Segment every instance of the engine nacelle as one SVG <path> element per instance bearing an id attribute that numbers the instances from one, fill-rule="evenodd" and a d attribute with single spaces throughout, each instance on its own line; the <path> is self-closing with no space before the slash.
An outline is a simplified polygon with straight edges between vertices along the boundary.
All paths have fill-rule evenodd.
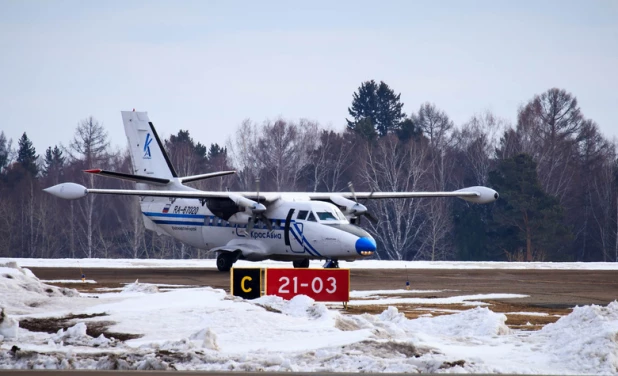
<path id="1" fill-rule="evenodd" d="M 233 201 L 239 206 L 245 207 L 250 209 L 254 213 L 262 213 L 266 211 L 266 207 L 262 204 L 255 201 L 249 199 L 243 196 L 233 193 L 229 193 L 229 198 Z"/>
<path id="2" fill-rule="evenodd" d="M 464 200 L 475 203 L 483 204 L 493 202 L 499 198 L 499 194 L 494 190 L 490 188 L 482 186 L 475 186 L 461 189 L 454 192 L 462 193 L 465 192 L 473 192 L 477 193 L 477 197 L 459 197 Z"/>
<path id="3" fill-rule="evenodd" d="M 234 224 L 239 224 L 244 225 L 248 224 L 250 220 L 252 217 L 248 214 L 244 212 L 237 212 L 228 218 L 227 221 Z"/>
<path id="4" fill-rule="evenodd" d="M 331 195 L 330 200 L 337 205 L 344 208 L 344 214 L 352 215 L 354 216 L 361 215 L 367 212 L 368 208 L 363 205 L 352 200 L 346 198 L 339 195 Z"/>

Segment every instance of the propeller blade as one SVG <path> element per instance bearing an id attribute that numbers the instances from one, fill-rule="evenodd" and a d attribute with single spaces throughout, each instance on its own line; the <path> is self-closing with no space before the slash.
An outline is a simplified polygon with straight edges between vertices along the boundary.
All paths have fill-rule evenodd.
<path id="1" fill-rule="evenodd" d="M 353 186 L 353 184 L 350 180 L 348 183 L 348 186 L 353 196 L 354 200 L 354 201 L 358 203 L 358 202 Z"/>
<path id="2" fill-rule="evenodd" d="M 368 212 L 367 212 L 363 215 L 366 215 L 369 220 L 375 224 L 378 222 L 377 218 L 376 218 L 371 214 Z"/>
<path id="3" fill-rule="evenodd" d="M 266 225 L 269 231 L 273 231 L 272 224 L 270 220 L 263 214 L 261 216 L 262 220 Z"/>
<path id="4" fill-rule="evenodd" d="M 354 224 L 356 224 L 360 226 L 362 221 L 362 216 L 367 216 L 370 221 L 374 223 L 378 222 L 376 218 L 372 215 L 369 212 L 366 207 L 358 202 L 353 186 L 353 185 L 352 181 L 348 182 L 348 186 L 353 196 L 354 200 L 359 206 L 360 207 L 364 209 L 363 211 L 358 213 L 354 218 L 353 216 L 354 222 Z M 366 198 L 364 199 L 364 203 L 372 197 L 375 191 L 371 191 L 370 195 Z"/>
<path id="5" fill-rule="evenodd" d="M 256 220 L 259 218 L 267 227 L 269 231 L 273 230 L 271 222 L 267 217 L 263 214 L 265 210 L 260 212 L 258 216 L 257 215 Z M 259 203 L 260 183 L 260 179 L 258 176 L 255 181 L 256 183 L 256 190 L 258 199 L 258 203 Z M 260 204 L 261 205 L 263 206 L 264 205 Z"/>
<path id="6" fill-rule="evenodd" d="M 252 230 L 255 224 L 256 220 L 256 218 L 255 217 L 251 217 L 247 226 L 246 233 L 249 234 Z"/>

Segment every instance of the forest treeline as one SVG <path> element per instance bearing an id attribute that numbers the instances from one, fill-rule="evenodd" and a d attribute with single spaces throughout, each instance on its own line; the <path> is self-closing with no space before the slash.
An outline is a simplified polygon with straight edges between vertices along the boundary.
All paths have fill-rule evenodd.
<path id="1" fill-rule="evenodd" d="M 363 82 L 353 95 L 345 130 L 335 132 L 307 119 L 243 120 L 225 145 L 200 143 L 182 128 L 163 142 L 178 173 L 182 176 L 235 168 L 237 174 L 194 183 L 193 187 L 210 190 L 255 190 L 258 177 L 261 191 L 347 191 L 349 181 L 357 191 L 443 191 L 478 185 L 490 186 L 500 192 L 500 199 L 493 204 L 479 205 L 448 198 L 370 200 L 366 202 L 376 222 L 363 218 L 361 225 L 377 239 L 379 259 L 411 260 L 618 261 L 618 168 L 615 142 L 604 138 L 594 120 L 586 118 L 574 95 L 562 89 L 552 88 L 527 100 L 517 111 L 517 121 L 513 125 L 489 112 L 474 114 L 466 123 L 456 125 L 443 110 L 431 103 L 424 103 L 414 112 L 406 113 L 399 95 L 385 83 L 372 81 Z M 69 181 L 100 188 L 133 188 L 132 183 L 85 174 L 84 169 L 95 168 L 131 172 L 128 151 L 111 149 L 105 128 L 92 116 L 78 122 L 73 138 L 65 145 L 51 145 L 42 152 L 36 151 L 25 132 L 15 144 L 0 131 L 0 257 L 202 258 L 212 256 L 203 251 L 144 229 L 137 197 L 94 195 L 70 202 L 43 192 L 43 188 Z"/>

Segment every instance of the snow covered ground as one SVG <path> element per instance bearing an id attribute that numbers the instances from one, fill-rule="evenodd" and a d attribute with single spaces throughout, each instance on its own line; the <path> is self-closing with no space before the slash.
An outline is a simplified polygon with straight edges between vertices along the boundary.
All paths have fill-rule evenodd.
<path id="1" fill-rule="evenodd" d="M 0 262 L 0 306 L 3 310 L 0 326 L 0 368 L 19 369 L 30 368 L 228 370 L 245 371 L 420 372 L 567 374 L 618 374 L 618 301 L 605 306 L 579 306 L 568 315 L 538 331 L 527 332 L 508 329 L 505 314 L 492 312 L 490 307 L 475 307 L 449 315 L 408 319 L 392 305 L 379 314 L 352 315 L 341 313 L 340 306 L 318 303 L 303 295 L 287 301 L 269 295 L 249 302 L 229 295 L 220 289 L 187 287 L 165 291 L 152 284 L 133 283 L 118 291 L 95 294 L 81 294 L 75 290 L 50 286 L 37 279 L 30 271 L 5 260 Z M 141 260 L 78 260 L 81 267 L 135 267 L 132 263 L 147 267 L 208 267 L 213 261 L 165 260 L 161 263 Z M 379 304 L 394 304 L 395 299 L 409 301 L 416 294 L 430 291 L 383 290 L 370 292 L 354 291 L 352 297 Z M 66 321 L 66 328 L 50 333 L 29 331 L 19 326 L 19 320 L 80 317 Z M 77 260 L 34 260 L 18 259 L 19 266 L 77 266 Z M 90 336 L 87 328 L 107 326 L 107 333 L 132 334 L 134 338 L 122 341 L 107 335 Z M 458 303 L 497 298 L 475 295 L 454 297 Z M 376 262 L 345 264 L 351 267 L 385 267 Z M 521 264 L 552 269 L 556 264 Z M 592 265 L 598 269 L 615 268 L 610 265 Z M 570 264 L 572 268 L 582 269 L 586 265 Z M 403 266 L 411 268 L 419 264 L 410 262 Z M 500 294 L 501 299 L 519 295 Z M 489 267 L 484 263 L 474 263 L 479 267 Z"/>
<path id="2" fill-rule="evenodd" d="M 471 261 L 467 262 L 457 261 L 393 261 L 371 260 L 362 260 L 351 262 L 340 261 L 341 268 L 360 269 L 465 269 L 528 269 L 579 270 L 618 270 L 618 262 L 565 262 L 561 263 L 545 262 L 477 262 Z M 215 259 L 189 260 L 149 259 L 40 259 L 14 258 L 0 258 L 0 264 L 13 261 L 22 267 L 55 267 L 110 268 L 216 268 Z M 234 265 L 238 267 L 276 267 L 287 268 L 291 267 L 291 262 L 264 261 L 260 262 L 237 261 Z M 322 267 L 323 261 L 310 261 L 310 267 Z"/>

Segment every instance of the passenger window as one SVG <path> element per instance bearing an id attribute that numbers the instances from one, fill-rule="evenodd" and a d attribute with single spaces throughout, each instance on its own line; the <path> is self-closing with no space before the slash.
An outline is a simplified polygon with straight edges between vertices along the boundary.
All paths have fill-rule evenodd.
<path id="1" fill-rule="evenodd" d="M 309 211 L 306 211 L 302 210 L 298 212 L 297 219 L 300 220 L 305 220 L 307 216 L 308 212 Z"/>
<path id="2" fill-rule="evenodd" d="M 312 211 L 310 214 L 309 212 L 309 218 L 308 216 L 307 220 L 310 221 L 316 222 L 316 219 Z"/>

